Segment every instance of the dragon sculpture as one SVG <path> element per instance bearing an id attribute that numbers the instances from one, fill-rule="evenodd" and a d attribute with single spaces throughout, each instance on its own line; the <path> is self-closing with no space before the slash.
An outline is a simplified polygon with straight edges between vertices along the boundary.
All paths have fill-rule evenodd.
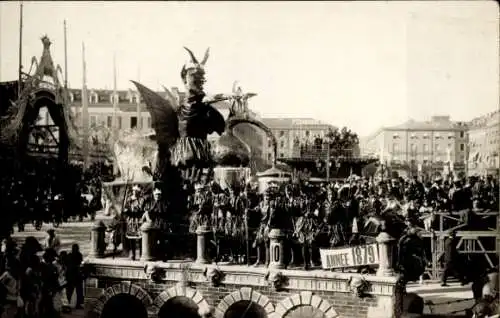
<path id="1" fill-rule="evenodd" d="M 217 100 L 207 100 L 203 87 L 205 80 L 205 72 L 204 68 L 209 56 L 209 49 L 200 63 L 191 51 L 186 48 L 190 56 L 190 62 L 184 65 L 181 72 L 181 77 L 186 88 L 186 99 L 181 102 L 177 99 L 167 90 L 167 98 L 164 98 L 141 84 L 133 81 L 144 100 L 152 119 L 152 126 L 155 132 L 158 149 L 155 179 L 162 182 L 167 175 L 170 167 L 176 167 L 182 174 L 182 178 L 194 182 L 199 179 L 204 168 L 209 168 L 212 163 L 211 151 L 207 136 L 215 132 L 221 135 L 225 129 L 225 121 L 222 115 L 211 104 Z"/>
<path id="2" fill-rule="evenodd" d="M 233 134 L 233 129 L 237 124 L 246 123 L 254 125 L 264 130 L 271 138 L 274 145 L 276 142 L 269 128 L 257 120 L 248 115 L 247 100 L 257 94 L 251 93 L 244 93 L 234 82 L 232 94 L 219 94 L 209 97 L 204 93 L 205 73 L 204 68 L 209 56 L 208 48 L 200 63 L 191 50 L 185 48 L 190 57 L 190 61 L 184 65 L 181 71 L 181 77 L 185 86 L 186 96 L 183 100 L 173 94 L 165 87 L 166 99 L 138 82 L 132 81 L 142 96 L 152 119 L 152 126 L 155 132 L 155 137 L 158 148 L 156 167 L 153 173 L 155 181 L 164 181 L 168 177 L 170 182 L 172 175 L 172 168 L 180 173 L 183 180 L 192 183 L 198 182 L 204 169 L 211 168 L 218 163 L 222 163 L 230 153 L 240 153 L 237 162 L 231 165 L 246 165 L 244 153 L 249 151 L 247 146 Z M 213 106 L 215 102 L 229 100 L 231 104 L 230 113 L 227 119 Z M 216 133 L 221 136 L 213 152 L 206 137 L 212 133 Z"/>

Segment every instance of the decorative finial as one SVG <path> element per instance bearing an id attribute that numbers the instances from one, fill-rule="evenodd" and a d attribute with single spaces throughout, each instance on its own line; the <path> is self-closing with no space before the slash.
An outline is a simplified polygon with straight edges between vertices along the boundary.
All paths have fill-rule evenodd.
<path id="1" fill-rule="evenodd" d="M 41 40 L 44 45 L 44 47 L 47 47 L 51 45 L 52 43 L 47 35 L 45 34 L 41 39 Z"/>

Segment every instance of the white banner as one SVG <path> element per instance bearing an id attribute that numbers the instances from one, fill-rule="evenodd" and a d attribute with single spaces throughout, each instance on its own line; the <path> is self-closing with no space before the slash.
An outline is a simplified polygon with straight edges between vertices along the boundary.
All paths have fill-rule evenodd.
<path id="1" fill-rule="evenodd" d="M 379 263 L 378 244 L 374 243 L 369 245 L 360 245 L 346 248 L 326 249 L 320 249 L 321 260 L 323 269 L 358 267 L 370 265 L 378 265 Z"/>

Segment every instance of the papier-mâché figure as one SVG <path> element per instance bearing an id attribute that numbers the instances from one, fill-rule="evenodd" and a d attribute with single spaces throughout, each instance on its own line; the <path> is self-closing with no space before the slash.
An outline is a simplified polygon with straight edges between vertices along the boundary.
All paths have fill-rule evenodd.
<path id="1" fill-rule="evenodd" d="M 179 103 L 168 90 L 166 99 L 137 82 L 132 81 L 137 87 L 144 100 L 152 119 L 152 126 L 155 131 L 158 145 L 158 156 L 156 172 L 161 180 L 167 166 L 177 167 L 183 174 L 183 178 L 193 181 L 199 177 L 203 168 L 211 167 L 212 159 L 209 142 L 207 140 L 207 136 L 215 132 L 221 135 L 225 130 L 225 120 L 218 110 L 217 110 L 206 101 L 203 86 L 205 82 L 205 72 L 204 68 L 209 56 L 208 48 L 203 59 L 200 63 L 191 51 L 186 48 L 190 56 L 190 61 L 184 65 L 181 71 L 181 77 L 185 85 L 187 97 Z"/>

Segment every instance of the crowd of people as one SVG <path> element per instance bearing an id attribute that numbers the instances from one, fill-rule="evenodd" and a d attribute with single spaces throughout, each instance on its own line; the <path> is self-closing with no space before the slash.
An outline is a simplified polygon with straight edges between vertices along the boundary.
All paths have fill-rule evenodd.
<path id="1" fill-rule="evenodd" d="M 269 233 L 271 229 L 280 229 L 286 236 L 286 265 L 290 267 L 300 266 L 307 270 L 321 265 L 319 249 L 342 247 L 374 242 L 380 231 L 386 231 L 399 241 L 398 252 L 393 265 L 409 281 L 420 279 L 432 256 L 418 234 L 423 231 L 431 232 L 438 229 L 436 212 L 460 212 L 460 217 L 470 231 L 497 227 L 475 218 L 476 212 L 497 211 L 499 187 L 497 180 L 491 176 L 447 179 L 436 177 L 430 182 L 422 182 L 417 178 L 396 178 L 378 181 L 353 176 L 345 180 L 317 183 L 302 181 L 270 184 L 263 192 L 256 183 L 241 183 L 225 188 L 208 178 L 199 183 L 186 185 L 187 214 L 175 220 L 163 197 L 161 184 L 156 184 L 152 190 L 136 184 L 125 195 L 122 213 L 117 213 L 108 228 L 115 251 L 120 245 L 135 260 L 141 248 L 141 224 L 152 223 L 159 229 L 154 252 L 163 260 L 179 255 L 178 242 L 196 242 L 192 239 L 184 240 L 187 235 L 193 235 L 201 226 L 211 231 L 211 256 L 215 261 L 241 264 L 268 265 L 270 261 Z M 82 305 L 80 262 L 81 256 L 76 245 L 70 253 L 60 251 L 56 240 L 50 233 L 41 261 L 37 254 L 43 251 L 34 238 L 29 238 L 19 251 L 11 240 L 5 240 L 2 250 L 0 286 L 3 286 L 3 317 L 12 317 L 21 310 L 27 317 L 36 317 L 41 313 L 56 315 L 65 309 L 73 290 L 77 290 L 77 304 Z M 102 167 L 93 166 L 84 173 L 80 165 L 70 165 L 64 177 L 77 185 L 68 189 L 57 185 L 60 175 L 55 173 L 55 164 L 34 162 L 29 170 L 2 174 L 0 195 L 3 209 L 16 212 L 8 215 L 17 217 L 2 224 L 3 237 L 7 237 L 16 221 L 21 232 L 25 223 L 36 220 L 48 222 L 85 216 L 103 208 L 101 201 L 102 183 L 111 172 L 103 173 Z M 456 238 L 451 231 L 441 261 L 443 266 L 442 285 L 446 287 L 448 276 L 454 276 L 464 283 L 475 282 L 475 297 L 480 298 L 485 277 L 491 273 L 487 267 L 466 259 L 456 251 Z M 195 256 L 195 247 L 187 243 L 182 258 Z M 471 264 L 478 265 L 481 269 L 467 275 L 466 267 Z M 419 243 L 415 246 L 403 245 L 410 241 Z M 69 197 L 76 200 L 63 200 Z"/>
<path id="2" fill-rule="evenodd" d="M 96 211 L 101 210 L 101 186 L 103 173 L 100 165 L 93 165 L 84 172 L 82 166 L 78 164 L 70 164 L 61 172 L 56 158 L 32 158 L 20 166 L 17 161 L 3 160 L 2 172 L 0 176 L 0 200 L 3 211 L 13 211 L 4 216 L 0 231 L 0 236 L 4 237 L 13 231 L 13 226 L 17 223 L 18 230 L 23 232 L 25 224 L 32 222 L 39 230 L 43 223 L 53 223 L 56 227 L 62 222 L 72 218 L 82 219 L 88 216 L 93 217 Z"/>
<path id="3" fill-rule="evenodd" d="M 419 228 L 430 231 L 436 228 L 436 211 L 462 211 L 471 228 L 489 227 L 483 222 L 474 222 L 474 211 L 495 210 L 498 205 L 498 182 L 492 178 L 470 178 L 466 180 L 444 180 L 437 178 L 430 184 L 423 184 L 415 178 L 407 180 L 401 178 L 377 182 L 360 178 L 353 178 L 328 184 L 291 183 L 271 186 L 260 195 L 255 187 L 249 184 L 223 189 L 214 182 L 196 185 L 188 199 L 189 214 L 185 220 L 185 232 L 194 233 L 200 224 L 209 228 L 214 232 L 214 256 L 216 260 L 238 263 L 248 263 L 246 252 L 247 243 L 255 250 L 253 257 L 256 264 L 269 263 L 269 229 L 278 228 L 287 234 L 290 244 L 289 265 L 298 265 L 300 261 L 306 270 L 320 262 L 319 248 L 337 247 L 356 244 L 372 240 L 384 224 L 392 224 L 388 228 L 397 239 L 401 238 L 408 228 Z M 140 238 L 141 219 L 155 218 L 161 220 L 162 233 L 178 232 L 168 228 L 173 223 L 166 208 L 161 203 L 161 188 L 156 188 L 152 199 L 136 184 L 126 202 L 121 221 L 117 218 L 113 226 L 115 245 L 128 241 L 130 245 Z M 135 257 L 134 251 L 130 256 Z"/>
<path id="4" fill-rule="evenodd" d="M 161 259 L 172 258 L 180 239 L 184 245 L 182 258 L 195 256 L 188 242 L 195 242 L 192 238 L 185 240 L 183 234 L 189 233 L 193 235 L 201 226 L 211 230 L 211 253 L 216 262 L 245 263 L 254 262 L 254 266 L 270 264 L 269 235 L 271 229 L 280 229 L 287 237 L 286 266 L 301 266 L 306 270 L 321 264 L 319 248 L 333 248 L 374 242 L 376 236 L 382 231 L 388 232 L 398 240 L 398 252 L 393 264 L 407 282 L 421 279 L 432 257 L 430 249 L 421 238 L 420 233 L 438 231 L 437 212 L 445 213 L 458 212 L 460 218 L 465 225 L 462 230 L 485 230 L 496 227 L 496 222 L 489 223 L 479 216 L 476 212 L 498 211 L 498 180 L 489 176 L 447 179 L 437 177 L 430 183 L 420 182 L 417 177 L 407 179 L 399 178 L 377 181 L 356 177 L 330 183 L 314 184 L 306 182 L 292 182 L 281 184 L 272 184 L 260 194 L 255 183 L 242 184 L 224 189 L 214 181 L 196 184 L 188 192 L 188 214 L 183 221 L 185 226 L 179 234 L 179 221 L 171 219 L 168 207 L 162 204 L 162 187 L 157 184 L 149 197 L 147 190 L 137 185 L 133 186 L 130 196 L 126 198 L 123 213 L 117 216 L 109 229 L 113 234 L 115 248 L 122 243 L 134 260 L 140 252 L 141 225 L 147 222 L 155 224 L 160 230 L 155 249 Z M 451 230 L 445 240 L 443 257 L 439 258 L 442 266 L 442 286 L 446 286 L 449 276 L 457 278 L 463 284 L 472 283 L 472 290 L 477 303 L 474 310 L 488 310 L 498 300 L 498 284 L 493 288 L 499 277 L 492 278 L 498 271 L 498 265 L 492 268 L 480 259 L 485 257 L 458 253 L 456 232 Z M 357 270 L 371 271 L 369 266 Z"/>
<path id="5" fill-rule="evenodd" d="M 49 229 L 47 238 L 41 245 L 35 237 L 27 237 L 20 249 L 13 239 L 8 238 L 3 240 L 0 255 L 0 303 L 1 318 L 31 317 L 36 318 L 42 317 L 53 318 L 61 317 L 61 314 L 71 312 L 70 304 L 72 300 L 74 292 L 76 292 L 76 309 L 82 308 L 84 300 L 83 289 L 84 274 L 82 268 L 83 257 L 79 250 L 78 244 L 73 244 L 71 252 L 60 250 L 61 244 L 53 229 Z"/>

